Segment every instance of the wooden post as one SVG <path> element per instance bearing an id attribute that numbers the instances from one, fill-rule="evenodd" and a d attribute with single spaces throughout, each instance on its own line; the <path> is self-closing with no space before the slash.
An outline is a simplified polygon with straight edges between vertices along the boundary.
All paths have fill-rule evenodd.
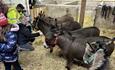
<path id="1" fill-rule="evenodd" d="M 25 0 L 26 10 L 27 10 L 27 14 L 30 15 L 30 11 L 29 4 L 29 0 Z"/>
<path id="2" fill-rule="evenodd" d="M 79 22 L 81 25 L 82 26 L 83 26 L 85 13 L 86 1 L 87 0 L 82 0 L 81 3 L 80 15 L 80 19 Z"/>
<path id="3" fill-rule="evenodd" d="M 75 19 L 78 23 L 78 18 L 79 14 L 78 16 L 79 12 L 79 8 L 76 8 L 76 18 Z"/>

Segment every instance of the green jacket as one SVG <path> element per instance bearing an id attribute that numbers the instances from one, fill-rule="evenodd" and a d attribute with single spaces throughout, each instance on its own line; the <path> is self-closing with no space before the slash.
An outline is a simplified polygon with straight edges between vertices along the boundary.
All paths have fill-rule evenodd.
<path id="1" fill-rule="evenodd" d="M 10 24 L 14 24 L 19 23 L 19 18 L 23 15 L 22 12 L 20 13 L 15 9 L 17 8 L 9 8 L 8 11 L 7 16 L 9 25 Z"/>

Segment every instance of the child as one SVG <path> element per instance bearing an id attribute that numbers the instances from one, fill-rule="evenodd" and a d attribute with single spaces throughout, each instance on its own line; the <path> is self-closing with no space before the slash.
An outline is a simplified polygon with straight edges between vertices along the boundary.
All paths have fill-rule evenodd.
<path id="1" fill-rule="evenodd" d="M 3 26 L 1 24 L 0 27 L 0 53 L 1 59 L 0 60 L 4 63 L 5 69 L 6 70 L 11 70 L 11 66 L 13 66 L 14 70 L 22 70 L 22 69 L 18 61 L 18 53 L 16 44 L 17 42 L 17 38 L 16 31 L 17 31 L 20 29 L 18 28 L 14 25 L 14 28 L 13 25 L 9 24 L 7 24 Z"/>

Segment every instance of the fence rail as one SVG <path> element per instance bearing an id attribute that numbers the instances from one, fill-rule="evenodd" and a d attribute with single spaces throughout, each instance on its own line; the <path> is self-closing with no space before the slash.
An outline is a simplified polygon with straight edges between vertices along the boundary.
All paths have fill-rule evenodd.
<path id="1" fill-rule="evenodd" d="M 51 6 L 55 7 L 53 6 L 58 7 L 72 7 L 79 8 L 79 5 L 70 5 L 58 4 L 42 4 L 38 5 L 33 6 L 35 7 L 46 6 L 48 6 L 53 7 Z"/>
<path id="2" fill-rule="evenodd" d="M 32 17 L 33 20 L 34 18 L 35 17 L 39 15 L 37 14 L 41 11 L 45 11 L 49 16 L 54 16 L 56 15 L 54 14 L 59 14 L 55 16 L 59 16 L 61 15 L 59 13 L 61 12 L 62 15 L 64 15 L 66 11 L 66 9 L 72 9 L 69 11 L 76 10 L 72 12 L 75 12 L 75 14 L 78 14 L 75 16 L 78 16 L 74 18 L 77 19 L 78 17 L 79 5 L 70 5 L 56 4 L 41 4 L 39 5 L 35 5 L 33 8 L 33 10 L 32 8 L 30 13 Z M 56 10 L 57 10 L 57 11 L 56 12 Z M 55 12 L 52 12 L 53 11 Z M 51 13 L 50 14 L 50 12 L 51 12 Z M 72 14 L 73 14 L 74 13 L 72 13 Z"/>

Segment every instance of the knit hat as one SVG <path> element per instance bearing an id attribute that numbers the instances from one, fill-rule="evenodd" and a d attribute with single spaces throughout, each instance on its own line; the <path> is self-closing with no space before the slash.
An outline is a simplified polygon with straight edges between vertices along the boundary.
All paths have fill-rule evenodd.
<path id="1" fill-rule="evenodd" d="M 25 9 L 23 5 L 22 4 L 19 4 L 16 6 L 22 9 Z"/>
<path id="2" fill-rule="evenodd" d="M 1 27 L 8 25 L 8 21 L 4 14 L 2 13 L 0 13 L 0 26 L 3 26 Z"/>

